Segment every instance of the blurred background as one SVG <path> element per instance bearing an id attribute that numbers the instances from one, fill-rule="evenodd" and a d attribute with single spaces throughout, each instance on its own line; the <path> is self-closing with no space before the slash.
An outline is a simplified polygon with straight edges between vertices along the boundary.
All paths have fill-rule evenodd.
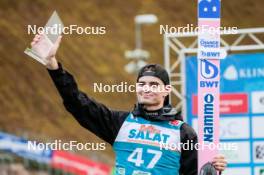
<path id="1" fill-rule="evenodd" d="M 64 143 L 72 139 L 82 143 L 91 142 L 104 142 L 80 126 L 64 108 L 61 99 L 44 66 L 24 54 L 25 47 L 29 47 L 34 35 L 27 35 L 27 25 L 44 26 L 55 9 L 58 13 L 66 27 L 72 24 L 85 27 L 90 26 L 106 26 L 106 35 L 64 35 L 58 52 L 57 57 L 64 67 L 75 76 L 80 89 L 98 101 L 113 109 L 132 110 L 137 98 L 134 93 L 93 93 L 93 83 L 116 84 L 122 82 L 135 83 L 135 73 L 131 72 L 128 65 L 134 60 L 126 58 L 126 51 L 135 50 L 135 16 L 145 14 L 153 14 L 157 17 L 157 21 L 150 25 L 144 24 L 140 27 L 142 48 L 149 53 L 149 57 L 140 63 L 158 63 L 164 65 L 164 39 L 160 32 L 160 25 L 166 25 L 178 27 L 190 24 L 197 25 L 197 5 L 196 1 L 176 0 L 78 0 L 73 1 L 67 0 L 0 0 L 0 126 L 1 138 L 11 138 L 15 142 L 22 143 L 23 139 L 40 141 L 44 142 L 61 139 Z M 263 27 L 264 1 L 260 0 L 249 1 L 245 0 L 236 0 L 228 1 L 222 0 L 222 26 L 244 28 L 250 28 Z M 17 155 L 3 149 L 0 155 L 0 174 L 82 174 L 72 167 L 62 166 L 53 167 L 44 161 L 32 158 L 24 154 Z M 57 153 L 69 158 L 73 154 L 79 160 L 88 159 L 83 162 L 95 163 L 109 175 L 114 164 L 114 155 L 111 147 L 107 144 L 107 149 L 103 151 L 77 151 L 73 153 Z M 263 160 L 256 162 L 259 167 L 255 170 L 252 154 L 249 162 L 242 162 L 234 163 L 233 167 L 245 166 L 250 174 L 264 174 Z M 173 104 L 178 105 L 180 99 L 172 97 Z M 13 142 L 1 142 L 1 149 Z M 170 57 L 176 57 L 175 53 L 171 52 Z M 186 119 L 192 126 L 192 120 Z M 179 92 L 182 87 L 175 87 Z M 263 81 L 264 77 L 257 79 Z M 181 70 L 177 67 L 176 72 Z M 260 40 L 264 38 L 260 36 Z"/>

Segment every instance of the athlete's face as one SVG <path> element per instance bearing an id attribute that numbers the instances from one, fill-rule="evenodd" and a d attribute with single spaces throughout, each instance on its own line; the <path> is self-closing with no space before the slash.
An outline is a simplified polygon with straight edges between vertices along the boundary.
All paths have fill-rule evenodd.
<path id="1" fill-rule="evenodd" d="M 151 76 L 144 76 L 140 78 L 139 79 L 137 85 L 137 95 L 138 103 L 140 103 L 146 105 L 162 107 L 164 102 L 165 97 L 168 95 L 171 89 L 171 87 L 170 85 L 166 85 L 166 87 L 164 84 L 159 78 Z"/>

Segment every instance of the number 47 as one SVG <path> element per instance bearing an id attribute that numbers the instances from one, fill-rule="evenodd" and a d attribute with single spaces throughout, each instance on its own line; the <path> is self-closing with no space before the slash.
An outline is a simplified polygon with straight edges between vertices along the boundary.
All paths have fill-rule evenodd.
<path id="1" fill-rule="evenodd" d="M 140 166 L 143 164 L 144 164 L 144 160 L 142 158 L 143 152 L 143 148 L 136 148 L 130 155 L 127 160 L 130 162 L 136 163 L 134 164 L 139 167 Z M 154 156 L 147 166 L 147 168 L 153 168 L 158 161 L 161 157 L 162 156 L 162 152 L 160 151 L 149 149 L 147 149 L 147 153 L 154 154 Z"/>

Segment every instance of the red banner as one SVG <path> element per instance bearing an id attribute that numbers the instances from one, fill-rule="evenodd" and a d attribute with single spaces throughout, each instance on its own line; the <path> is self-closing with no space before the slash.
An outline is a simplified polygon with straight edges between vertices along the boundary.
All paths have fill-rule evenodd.
<path id="1" fill-rule="evenodd" d="M 220 95 L 220 114 L 247 114 L 248 112 L 248 95 L 244 93 L 239 93 L 241 94 L 236 93 L 234 94 L 230 93 L 226 94 L 226 93 Z M 197 95 L 193 95 L 192 98 L 192 111 L 193 115 L 197 115 Z"/>
<path id="2" fill-rule="evenodd" d="M 108 165 L 90 160 L 85 157 L 73 154 L 69 152 L 63 151 L 54 151 L 53 153 L 51 165 L 55 168 L 64 170 L 64 171 L 72 173 L 79 175 L 108 175 L 112 172 L 111 171 L 112 168 Z"/>

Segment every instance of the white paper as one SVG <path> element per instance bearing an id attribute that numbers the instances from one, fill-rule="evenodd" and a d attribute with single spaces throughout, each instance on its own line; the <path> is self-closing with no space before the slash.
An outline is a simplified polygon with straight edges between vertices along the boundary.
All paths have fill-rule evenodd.
<path id="1" fill-rule="evenodd" d="M 42 64 L 45 65 L 47 64 L 47 60 L 46 59 L 52 48 L 55 42 L 61 34 L 64 26 L 56 11 L 55 10 L 45 26 L 46 31 L 42 35 L 39 41 L 35 44 L 33 48 L 25 48 L 27 49 L 23 52 L 28 55 L 32 58 L 36 60 Z M 52 27 L 56 27 L 59 29 L 60 27 L 60 30 L 56 30 L 55 34 L 54 31 L 52 34 L 51 29 Z"/>

